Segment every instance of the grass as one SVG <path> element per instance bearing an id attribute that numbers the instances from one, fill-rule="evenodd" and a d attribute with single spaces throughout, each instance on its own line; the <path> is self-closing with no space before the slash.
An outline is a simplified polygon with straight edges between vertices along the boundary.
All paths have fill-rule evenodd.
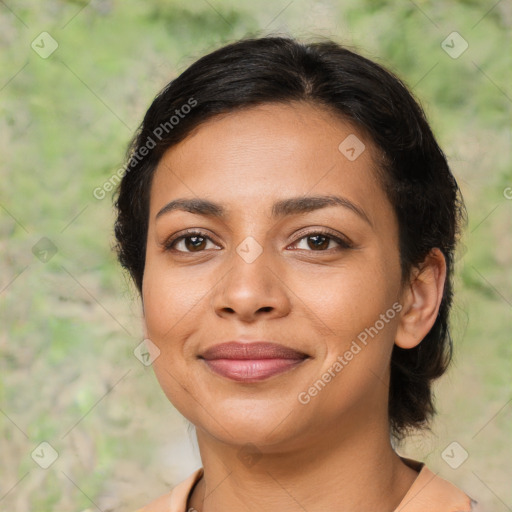
<path id="1" fill-rule="evenodd" d="M 121 166 L 127 142 L 156 92 L 199 56 L 220 45 L 248 34 L 288 31 L 300 37 L 331 36 L 364 52 L 397 72 L 420 99 L 465 195 L 470 219 L 457 269 L 457 295 L 454 315 L 455 365 L 436 387 L 440 414 L 432 435 L 415 436 L 403 449 L 481 498 L 491 510 L 506 510 L 512 501 L 505 477 L 510 454 L 506 450 L 510 416 L 510 308 L 512 283 L 511 202 L 503 197 L 503 188 L 512 185 L 509 144 L 511 100 L 507 31 L 512 21 L 504 2 L 495 7 L 483 1 L 394 3 L 387 0 L 314 3 L 298 0 L 292 4 L 215 2 L 215 11 L 204 0 L 177 1 L 76 2 L 27 0 L 0 5 L 1 72 L 2 186 L 0 193 L 1 266 L 0 293 L 0 445 L 3 460 L 0 472 L 0 509 L 11 510 L 93 509 L 131 511 L 188 475 L 190 461 L 179 461 L 173 466 L 159 456 L 172 430 L 174 443 L 184 442 L 185 423 L 162 394 L 150 368 L 143 367 L 131 353 L 142 339 L 139 308 L 135 294 L 123 276 L 111 251 L 113 214 L 110 199 L 96 200 L 91 193 Z M 48 470 L 38 468 L 29 455 L 41 441 L 51 442 L 60 456 Z M 448 467 L 439 454 L 454 439 L 470 453 L 468 460 L 456 471 Z M 439 45 L 455 29 L 468 40 L 469 49 L 457 59 L 450 58 Z M 53 55 L 43 60 L 29 46 L 42 31 L 48 31 L 60 45 Z M 45 236 L 58 250 L 45 264 L 32 253 L 33 246 Z"/>

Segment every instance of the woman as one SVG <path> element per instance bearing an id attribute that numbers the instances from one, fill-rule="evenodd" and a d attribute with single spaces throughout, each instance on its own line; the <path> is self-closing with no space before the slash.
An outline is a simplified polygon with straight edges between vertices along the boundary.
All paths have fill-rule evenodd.
<path id="1" fill-rule="evenodd" d="M 445 372 L 451 357 L 448 317 L 452 299 L 453 254 L 465 211 L 458 186 L 420 108 L 402 83 L 384 68 L 333 42 L 304 44 L 289 38 L 265 37 L 234 42 L 201 58 L 168 85 L 152 103 L 133 142 L 116 202 L 118 216 L 115 228 L 119 261 L 130 273 L 141 295 L 146 336 L 157 378 L 170 401 L 195 427 L 203 467 L 142 511 L 346 511 L 446 512 L 475 510 L 476 502 L 457 487 L 435 475 L 422 463 L 398 456 L 393 446 L 412 429 L 426 427 L 434 412 L 431 382 Z"/>

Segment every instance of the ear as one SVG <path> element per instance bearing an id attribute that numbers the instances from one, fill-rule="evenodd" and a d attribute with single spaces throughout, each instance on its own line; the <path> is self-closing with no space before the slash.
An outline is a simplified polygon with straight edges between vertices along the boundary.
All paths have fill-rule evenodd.
<path id="1" fill-rule="evenodd" d="M 403 307 L 395 339 L 396 345 L 405 349 L 409 349 L 418 345 L 427 334 L 435 323 L 443 296 L 444 287 L 446 276 L 446 262 L 443 253 L 437 248 L 433 248 L 420 266 L 412 270 L 410 280 L 404 289 L 401 302 Z"/>

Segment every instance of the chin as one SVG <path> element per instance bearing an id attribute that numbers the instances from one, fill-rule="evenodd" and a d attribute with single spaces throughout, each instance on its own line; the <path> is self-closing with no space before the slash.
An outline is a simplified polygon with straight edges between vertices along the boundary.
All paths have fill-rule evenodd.
<path id="1" fill-rule="evenodd" d="M 267 410 L 258 412 L 253 410 L 251 414 L 242 414 L 238 411 L 231 412 L 217 409 L 218 414 L 213 418 L 203 411 L 199 412 L 200 417 L 187 417 L 187 419 L 196 425 L 197 434 L 201 431 L 227 445 L 237 446 L 241 449 L 248 450 L 253 446 L 263 453 L 276 453 L 285 449 L 286 445 L 293 443 L 293 440 L 300 436 L 301 427 L 296 420 L 289 421 L 292 415 L 283 414 L 283 407 L 274 412 Z"/>

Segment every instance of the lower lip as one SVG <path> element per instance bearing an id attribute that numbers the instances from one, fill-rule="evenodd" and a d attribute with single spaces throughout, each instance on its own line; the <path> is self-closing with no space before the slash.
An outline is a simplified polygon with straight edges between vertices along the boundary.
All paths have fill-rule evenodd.
<path id="1" fill-rule="evenodd" d="M 269 359 L 247 360 L 219 359 L 213 360 L 204 360 L 210 369 L 217 374 L 236 381 L 251 382 L 257 382 L 290 370 L 296 367 L 307 359 Z"/>

